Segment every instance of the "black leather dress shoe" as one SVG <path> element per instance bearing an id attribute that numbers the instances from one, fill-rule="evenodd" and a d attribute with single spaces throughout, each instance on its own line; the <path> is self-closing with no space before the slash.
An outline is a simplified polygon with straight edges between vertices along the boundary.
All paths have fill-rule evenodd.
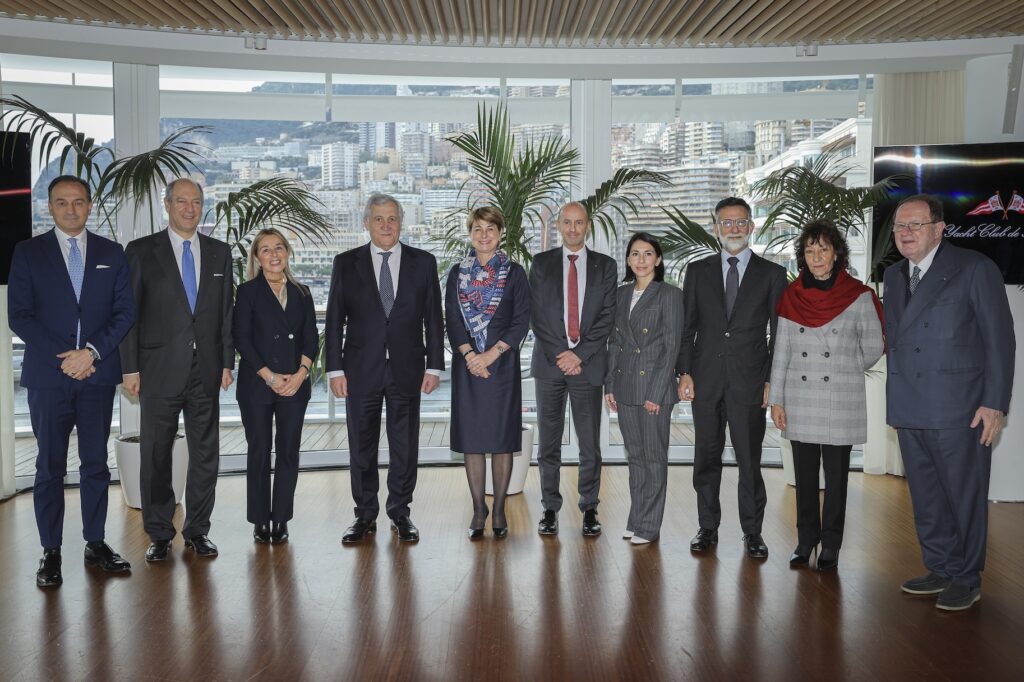
<path id="1" fill-rule="evenodd" d="M 271 539 L 271 531 L 269 523 L 260 523 L 258 524 L 254 524 L 253 536 L 255 543 L 265 544 L 269 543 Z"/>
<path id="2" fill-rule="evenodd" d="M 400 516 L 391 520 L 391 530 L 396 533 L 399 540 L 407 542 L 416 542 L 420 539 L 417 527 L 413 524 L 408 516 Z"/>
<path id="3" fill-rule="evenodd" d="M 768 549 L 760 534 L 748 534 L 743 536 L 743 541 L 747 555 L 753 558 L 763 559 L 768 557 Z"/>
<path id="4" fill-rule="evenodd" d="M 166 560 L 168 557 L 168 553 L 171 545 L 171 541 L 167 540 L 152 541 L 146 553 L 145 558 L 146 562 L 157 562 Z"/>
<path id="5" fill-rule="evenodd" d="M 287 542 L 289 537 L 287 522 L 274 522 L 270 537 L 271 544 L 282 544 Z"/>
<path id="6" fill-rule="evenodd" d="M 822 571 L 837 569 L 838 563 L 839 549 L 825 548 L 823 547 L 817 559 L 816 566 L 817 570 Z"/>
<path id="7" fill-rule="evenodd" d="M 811 547 L 803 545 L 798 545 L 793 551 L 789 560 L 790 566 L 803 566 L 809 564 L 811 555 L 814 551 L 814 547 Z"/>
<path id="8" fill-rule="evenodd" d="M 342 537 L 342 542 L 347 544 L 362 541 L 367 534 L 374 534 L 376 531 L 376 521 L 370 519 L 356 518 L 351 525 L 347 528 Z"/>
<path id="9" fill-rule="evenodd" d="M 584 511 L 582 529 L 582 534 L 585 536 L 598 536 L 602 533 L 602 528 L 597 518 L 597 513 L 596 509 Z"/>
<path id="10" fill-rule="evenodd" d="M 38 587 L 57 587 L 61 585 L 63 581 L 61 571 L 61 550 L 59 549 L 45 549 L 36 576 L 36 582 Z"/>
<path id="11" fill-rule="evenodd" d="M 87 543 L 84 554 L 84 560 L 86 565 L 99 567 L 106 572 L 125 572 L 130 571 L 131 565 L 118 554 L 108 545 L 103 541 Z"/>
<path id="12" fill-rule="evenodd" d="M 198 535 L 185 539 L 185 548 L 194 550 L 197 556 L 207 558 L 212 558 L 218 556 L 218 550 L 215 544 L 205 535 Z"/>
<path id="13" fill-rule="evenodd" d="M 707 551 L 713 546 L 718 544 L 718 534 L 717 529 L 713 529 L 699 528 L 698 533 L 690 540 L 690 550 L 700 552 Z"/>
<path id="14" fill-rule="evenodd" d="M 558 533 L 558 522 L 556 512 L 551 510 L 545 510 L 541 519 L 538 525 L 538 533 L 544 535 L 554 535 Z"/>

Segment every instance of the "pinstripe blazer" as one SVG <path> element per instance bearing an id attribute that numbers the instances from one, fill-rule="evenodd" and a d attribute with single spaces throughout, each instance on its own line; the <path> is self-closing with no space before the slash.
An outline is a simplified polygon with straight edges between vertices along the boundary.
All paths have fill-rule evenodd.
<path id="1" fill-rule="evenodd" d="M 787 439 L 816 444 L 849 445 L 864 443 L 867 439 L 866 395 L 864 372 L 875 364 L 882 354 L 884 345 L 881 325 L 870 292 L 864 292 L 842 313 L 822 327 L 815 328 L 802 326 L 791 320 L 779 318 L 772 366 L 769 402 L 784 407 L 787 428 L 781 434 Z"/>
<path id="2" fill-rule="evenodd" d="M 647 400 L 660 405 L 669 405 L 677 402 L 675 363 L 682 339 L 683 321 L 683 295 L 679 288 L 663 282 L 651 281 L 631 313 L 629 308 L 634 287 L 633 282 L 622 286 L 617 290 L 614 323 L 608 346 L 609 364 L 605 379 L 605 392 L 614 394 L 616 402 L 628 405 L 641 405 Z"/>

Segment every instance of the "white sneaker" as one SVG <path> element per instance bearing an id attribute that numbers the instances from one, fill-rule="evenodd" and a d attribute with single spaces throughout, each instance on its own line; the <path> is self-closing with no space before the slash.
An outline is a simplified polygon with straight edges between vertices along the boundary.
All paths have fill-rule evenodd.
<path id="1" fill-rule="evenodd" d="M 634 535 L 630 540 L 631 544 L 635 545 L 639 545 L 648 544 L 652 542 L 651 540 L 642 538 L 638 536 Z"/>
<path id="2" fill-rule="evenodd" d="M 627 529 L 623 532 L 622 537 L 624 539 L 630 539 L 634 537 L 634 532 L 631 530 Z"/>

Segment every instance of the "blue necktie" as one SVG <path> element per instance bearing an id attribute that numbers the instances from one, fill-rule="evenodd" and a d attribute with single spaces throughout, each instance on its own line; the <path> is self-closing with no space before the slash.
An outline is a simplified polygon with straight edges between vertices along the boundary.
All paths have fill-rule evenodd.
<path id="1" fill-rule="evenodd" d="M 395 300 L 393 280 L 388 261 L 392 253 L 390 252 L 378 252 L 382 259 L 381 269 L 379 279 L 379 293 L 381 301 L 386 317 L 389 317 Z"/>
<path id="2" fill-rule="evenodd" d="M 77 239 L 69 236 L 68 241 L 70 249 L 68 260 L 68 271 L 77 301 L 80 301 L 82 286 L 84 275 L 84 263 L 77 243 Z M 80 346 L 81 336 L 81 325 L 79 319 L 76 336 L 76 348 Z"/>
<path id="3" fill-rule="evenodd" d="M 182 279 L 184 284 L 186 296 L 190 307 L 190 311 L 194 313 L 196 304 L 197 294 L 196 269 L 190 241 L 186 240 L 183 242 L 182 261 Z"/>

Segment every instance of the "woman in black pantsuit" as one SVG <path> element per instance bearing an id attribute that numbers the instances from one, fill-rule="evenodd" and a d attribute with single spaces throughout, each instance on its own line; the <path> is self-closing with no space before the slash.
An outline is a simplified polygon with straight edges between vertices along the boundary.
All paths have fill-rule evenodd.
<path id="1" fill-rule="evenodd" d="M 302 425 L 311 393 L 309 374 L 318 349 L 318 338 L 313 300 L 308 288 L 294 280 L 288 264 L 292 250 L 285 236 L 275 228 L 261 230 L 253 241 L 248 260 L 247 281 L 237 287 L 233 324 L 233 336 L 240 358 L 236 394 L 248 445 L 247 460 L 247 518 L 254 526 L 254 541 L 261 543 L 282 543 L 288 540 L 287 522 L 291 519 L 298 472 Z M 275 480 L 271 486 L 271 446 L 276 451 Z M 276 421 L 276 439 L 271 433 Z"/>
<path id="2" fill-rule="evenodd" d="M 467 222 L 472 248 L 467 257 L 450 271 L 446 287 L 446 327 L 452 350 L 452 397 L 451 450 L 465 453 L 465 466 L 475 513 L 468 532 L 470 539 L 482 537 L 488 510 L 485 502 L 486 454 L 491 454 L 494 501 L 492 529 L 496 537 L 504 538 L 508 531 L 504 505 L 511 474 L 513 453 L 521 449 L 522 430 L 521 383 L 519 348 L 529 329 L 529 288 L 524 270 L 498 249 L 504 227 L 503 215 L 495 207 L 482 207 L 472 212 Z"/>

